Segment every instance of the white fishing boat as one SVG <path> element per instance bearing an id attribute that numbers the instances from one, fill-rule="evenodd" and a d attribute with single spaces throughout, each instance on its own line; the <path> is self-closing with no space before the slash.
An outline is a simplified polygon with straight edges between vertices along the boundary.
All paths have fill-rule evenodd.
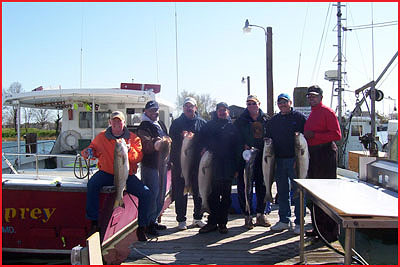
<path id="1" fill-rule="evenodd" d="M 85 217 L 86 193 L 87 181 L 96 170 L 96 162 L 86 162 L 79 154 L 81 150 L 88 146 L 96 135 L 107 127 L 110 114 L 116 109 L 125 113 L 127 129 L 134 132 L 140 123 L 145 104 L 150 100 L 156 100 L 160 106 L 159 118 L 169 127 L 172 120 L 173 105 L 159 98 L 160 85 L 152 84 L 122 83 L 120 88 L 98 89 L 80 89 L 38 90 L 5 96 L 4 105 L 17 107 L 19 115 L 21 107 L 58 110 L 62 111 L 62 125 L 60 133 L 50 153 L 46 154 L 30 153 L 3 153 L 2 188 L 3 201 L 2 238 L 2 248 L 4 252 L 70 254 L 72 248 L 78 245 L 85 246 L 91 224 Z M 103 188 L 100 199 L 100 215 L 99 222 L 101 229 L 100 233 L 103 256 L 107 263 L 117 263 L 129 250 L 127 245 L 125 250 L 117 245 L 127 240 L 131 242 L 136 240 L 135 230 L 137 226 L 137 198 L 126 193 L 124 197 L 125 208 L 111 209 L 114 196 L 114 186 Z M 170 186 L 170 173 L 168 172 L 167 193 L 164 209 L 170 204 L 169 190 Z M 6 158 L 11 156 L 19 159 L 15 165 Z M 18 140 L 20 140 L 20 122 L 18 118 Z"/>

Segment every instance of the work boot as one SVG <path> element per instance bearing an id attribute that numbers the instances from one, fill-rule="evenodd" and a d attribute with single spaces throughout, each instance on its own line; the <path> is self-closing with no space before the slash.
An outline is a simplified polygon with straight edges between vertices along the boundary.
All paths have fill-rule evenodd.
<path id="1" fill-rule="evenodd" d="M 137 236 L 138 240 L 138 241 L 142 241 L 143 242 L 147 241 L 147 237 L 145 233 L 145 227 L 143 226 L 139 226 L 136 231 Z"/>
<path id="2" fill-rule="evenodd" d="M 260 226 L 267 227 L 271 226 L 271 224 L 267 219 L 264 214 L 260 213 L 257 213 L 256 219 L 256 223 L 255 226 Z"/>
<path id="3" fill-rule="evenodd" d="M 158 230 L 165 230 L 168 228 L 166 227 L 168 226 L 164 225 L 158 223 L 155 223 L 155 229 Z"/>
<path id="4" fill-rule="evenodd" d="M 219 224 L 218 227 L 218 229 L 221 234 L 225 234 L 228 233 L 228 227 L 227 229 L 226 224 Z"/>
<path id="5" fill-rule="evenodd" d="M 217 225 L 207 224 L 199 230 L 199 233 L 206 233 L 211 232 L 217 230 Z"/>
<path id="6" fill-rule="evenodd" d="M 245 222 L 244 227 L 248 229 L 253 229 L 254 227 L 254 226 L 251 215 L 249 216 L 245 216 Z"/>
<path id="7" fill-rule="evenodd" d="M 151 225 L 147 226 L 145 232 L 148 234 L 156 236 L 158 235 L 158 230 L 157 232 L 155 224 L 149 224 Z"/>

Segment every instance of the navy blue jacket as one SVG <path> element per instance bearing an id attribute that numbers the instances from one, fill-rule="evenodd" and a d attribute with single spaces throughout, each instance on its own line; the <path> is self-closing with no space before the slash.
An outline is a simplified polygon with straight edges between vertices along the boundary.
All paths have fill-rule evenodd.
<path id="1" fill-rule="evenodd" d="M 306 117 L 300 112 L 296 111 L 292 108 L 290 113 L 284 115 L 280 113 L 275 115 L 268 121 L 267 126 L 266 136 L 272 138 L 274 147 L 275 156 L 279 158 L 293 158 L 295 155 L 294 144 L 294 140 L 295 132 L 304 132 L 304 125 L 306 121 Z"/>
<path id="2" fill-rule="evenodd" d="M 180 157 L 182 144 L 183 139 L 182 134 L 183 131 L 189 131 L 194 133 L 194 141 L 196 145 L 195 153 L 196 157 L 195 161 L 197 164 L 200 159 L 200 149 L 198 141 L 200 130 L 207 122 L 196 113 L 196 116 L 192 119 L 188 119 L 182 112 L 181 116 L 174 120 L 171 125 L 169 131 L 169 135 L 172 140 L 170 157 L 170 161 L 172 162 L 175 169 L 179 174 L 181 171 Z"/>
<path id="3" fill-rule="evenodd" d="M 240 137 L 238 129 L 233 124 L 230 118 L 228 119 L 219 119 L 215 118 L 207 123 L 200 131 L 200 146 L 213 153 L 213 164 L 214 176 L 216 180 L 223 180 L 232 181 L 238 165 L 237 160 L 241 152 Z"/>

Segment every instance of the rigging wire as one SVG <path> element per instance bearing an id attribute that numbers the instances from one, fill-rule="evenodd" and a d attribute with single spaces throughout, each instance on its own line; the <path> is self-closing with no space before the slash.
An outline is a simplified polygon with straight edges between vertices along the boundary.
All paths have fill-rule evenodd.
<path id="1" fill-rule="evenodd" d="M 374 51 L 374 23 L 373 19 L 374 19 L 373 7 L 373 3 L 371 3 L 371 26 L 372 24 L 371 31 L 371 35 L 372 51 L 372 80 L 375 80 L 375 67 L 374 60 L 375 62 Z"/>
<path id="2" fill-rule="evenodd" d="M 296 87 L 298 87 L 298 82 L 300 69 L 301 59 L 302 48 L 303 46 L 304 33 L 307 19 L 309 7 L 309 3 L 307 1 L 307 5 L 306 14 L 304 20 L 303 28 L 302 33 L 300 46 L 299 59 L 297 75 L 296 83 Z"/>
<path id="3" fill-rule="evenodd" d="M 315 71 L 317 64 L 319 56 L 321 49 L 322 43 L 325 35 L 327 35 L 326 32 L 327 27 L 328 15 L 330 12 L 331 5 L 329 2 L 327 12 L 326 14 L 325 21 L 322 34 L 320 41 L 319 47 L 318 49 L 317 56 L 315 61 L 311 78 L 310 83 L 311 84 L 313 84 L 315 80 Z"/>

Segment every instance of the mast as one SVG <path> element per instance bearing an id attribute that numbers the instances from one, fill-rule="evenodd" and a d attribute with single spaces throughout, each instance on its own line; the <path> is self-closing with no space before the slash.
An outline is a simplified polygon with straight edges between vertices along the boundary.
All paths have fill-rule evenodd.
<path id="1" fill-rule="evenodd" d="M 341 20 L 342 22 L 341 4 L 339 1 L 337 4 L 337 24 L 338 30 L 337 28 L 338 48 L 338 121 L 340 126 L 342 126 L 342 44 L 342 25 Z"/>

